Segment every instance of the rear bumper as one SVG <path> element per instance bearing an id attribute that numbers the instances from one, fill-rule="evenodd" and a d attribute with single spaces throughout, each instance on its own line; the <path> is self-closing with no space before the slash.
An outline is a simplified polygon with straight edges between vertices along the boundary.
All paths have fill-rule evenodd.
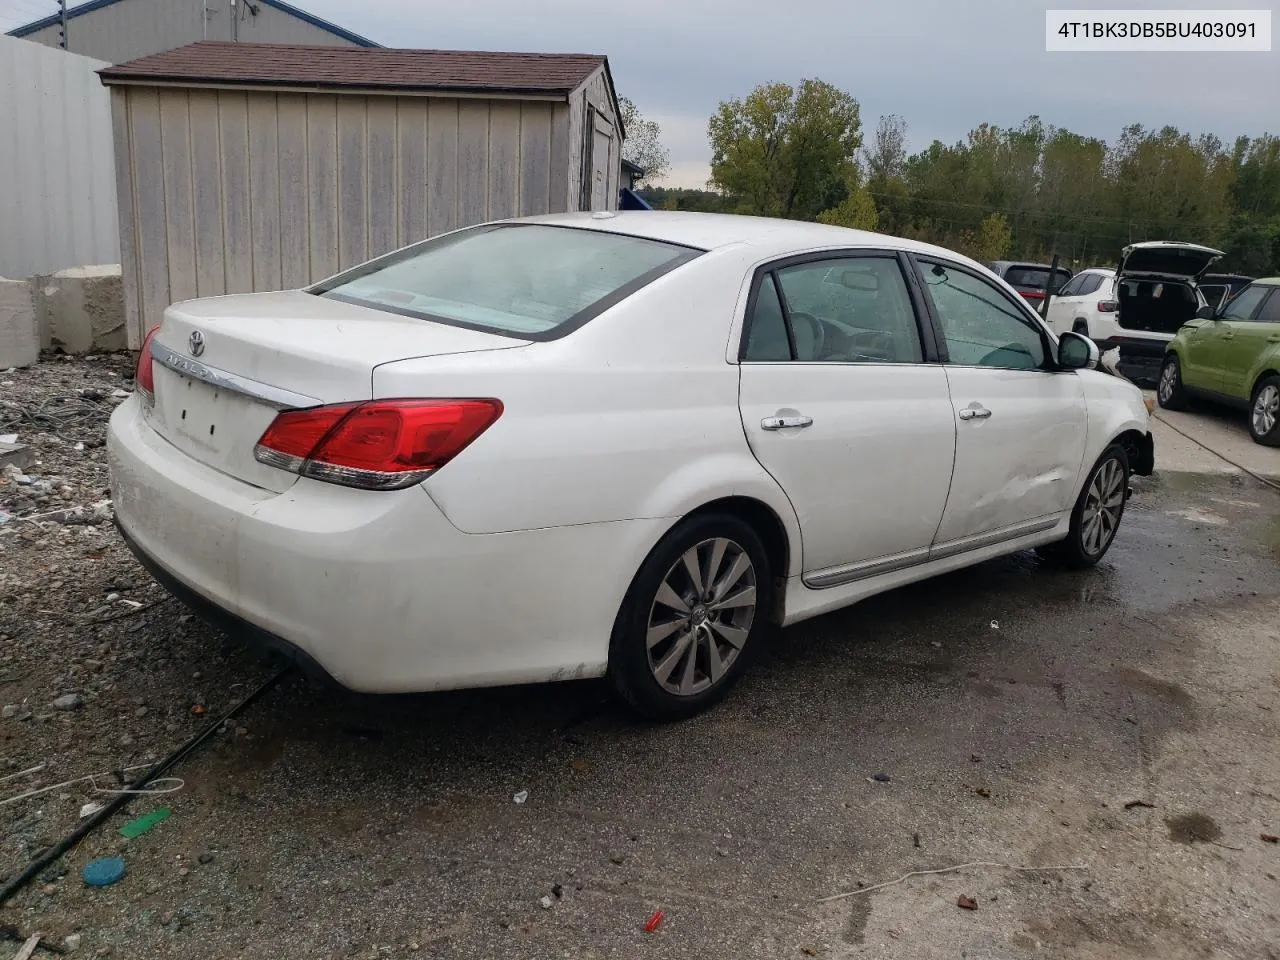
<path id="1" fill-rule="evenodd" d="M 1160 367 L 1172 338 L 1164 339 L 1116 335 L 1111 337 L 1095 341 L 1102 353 L 1118 347 L 1120 354 L 1118 369 L 1123 375 L 1140 384 L 1151 383 L 1158 379 Z"/>
<path id="2" fill-rule="evenodd" d="M 304 650 L 284 639 L 268 632 L 241 618 L 186 584 L 139 546 L 117 520 L 116 525 L 118 532 L 134 556 L 153 578 L 173 596 L 206 621 L 239 640 L 267 649 L 291 662 L 308 677 L 326 686 L 341 686 L 319 663 Z"/>
<path id="3" fill-rule="evenodd" d="M 117 522 L 130 548 L 158 579 L 200 612 L 238 633 L 286 654 L 309 672 L 361 692 L 408 692 L 598 676 L 606 670 L 609 637 L 621 600 L 642 559 L 670 522 L 659 519 L 576 525 L 501 534 L 467 535 L 454 528 L 423 488 L 373 493 L 303 479 L 278 495 L 222 474 L 179 452 L 143 421 L 136 397 L 116 408 L 108 432 L 108 452 Z"/>
<path id="4" fill-rule="evenodd" d="M 1173 338 L 1163 339 L 1116 335 L 1096 341 L 1101 352 L 1119 347 L 1122 359 L 1137 361 L 1152 359 L 1158 362 L 1164 355 Z"/>

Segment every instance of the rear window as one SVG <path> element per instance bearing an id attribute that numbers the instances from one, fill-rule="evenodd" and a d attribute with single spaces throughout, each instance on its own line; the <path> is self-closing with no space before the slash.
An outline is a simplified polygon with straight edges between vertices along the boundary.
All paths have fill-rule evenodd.
<path id="1" fill-rule="evenodd" d="M 699 255 L 702 251 L 664 242 L 594 230 L 532 224 L 486 225 L 429 240 L 361 266 L 310 288 L 312 293 L 386 311 L 526 339 L 554 339 L 579 326 L 671 269 Z"/>
<path id="2" fill-rule="evenodd" d="M 1047 267 L 1021 266 L 1011 266 L 1007 271 L 1004 278 L 1009 284 L 1015 287 L 1024 287 L 1046 291 L 1051 270 Z M 1070 279 L 1070 273 L 1059 269 L 1057 286 L 1060 287 Z"/>

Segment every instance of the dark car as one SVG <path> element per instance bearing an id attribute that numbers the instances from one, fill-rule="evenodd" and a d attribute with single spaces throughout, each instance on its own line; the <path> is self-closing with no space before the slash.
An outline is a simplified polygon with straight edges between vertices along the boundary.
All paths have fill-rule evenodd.
<path id="1" fill-rule="evenodd" d="M 1052 269 L 1050 265 L 1025 262 L 1003 261 L 995 261 L 984 264 L 1012 286 L 1038 310 L 1047 294 Z M 1072 271 L 1063 267 L 1058 267 L 1054 291 L 1060 289 L 1073 275 Z"/>
<path id="2" fill-rule="evenodd" d="M 1226 301 L 1252 282 L 1254 278 L 1240 275 L 1228 274 L 1204 274 L 1200 279 L 1197 285 L 1209 305 L 1216 310 L 1222 307 Z"/>

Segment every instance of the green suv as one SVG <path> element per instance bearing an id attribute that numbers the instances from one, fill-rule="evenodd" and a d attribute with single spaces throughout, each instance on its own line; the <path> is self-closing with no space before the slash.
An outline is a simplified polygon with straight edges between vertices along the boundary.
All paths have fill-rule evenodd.
<path id="1" fill-rule="evenodd" d="M 1175 410 L 1184 409 L 1189 399 L 1200 397 L 1249 410 L 1248 429 L 1256 442 L 1280 447 L 1280 276 L 1257 280 L 1240 290 L 1216 312 L 1205 307 L 1179 329 L 1166 352 L 1158 382 L 1157 399 L 1161 407 Z"/>

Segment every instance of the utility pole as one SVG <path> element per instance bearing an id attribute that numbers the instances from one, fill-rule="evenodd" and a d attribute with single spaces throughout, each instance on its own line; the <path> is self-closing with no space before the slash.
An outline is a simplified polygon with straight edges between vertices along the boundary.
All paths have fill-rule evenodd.
<path id="1" fill-rule="evenodd" d="M 68 49 L 68 25 L 66 0 L 59 0 L 60 21 L 59 30 L 59 46 L 64 50 Z"/>

